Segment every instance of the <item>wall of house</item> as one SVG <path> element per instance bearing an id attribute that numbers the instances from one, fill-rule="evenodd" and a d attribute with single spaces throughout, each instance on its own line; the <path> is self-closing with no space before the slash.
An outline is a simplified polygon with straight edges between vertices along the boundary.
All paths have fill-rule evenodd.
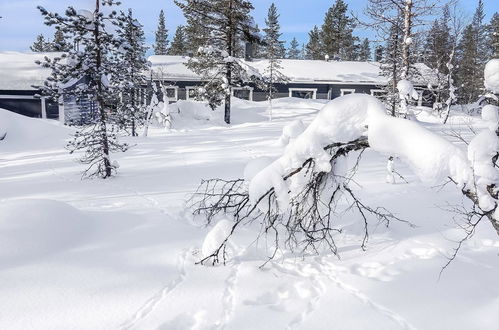
<path id="1" fill-rule="evenodd" d="M 30 117 L 38 118 L 42 118 L 42 106 L 41 104 L 42 100 L 33 96 L 38 93 L 36 91 L 0 90 L 0 108 L 2 108 L 16 113 Z M 46 101 L 46 114 L 48 119 L 58 119 L 58 107 L 57 103 Z"/>

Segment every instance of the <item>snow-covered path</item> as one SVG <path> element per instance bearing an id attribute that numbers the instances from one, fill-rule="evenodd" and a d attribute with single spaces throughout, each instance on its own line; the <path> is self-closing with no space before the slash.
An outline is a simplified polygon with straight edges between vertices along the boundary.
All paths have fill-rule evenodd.
<path id="1" fill-rule="evenodd" d="M 137 145 L 127 153 L 116 156 L 121 165 L 119 176 L 109 180 L 80 180 L 81 166 L 62 147 L 62 141 L 55 138 L 36 145 L 36 137 L 29 146 L 0 149 L 0 213 L 0 233 L 5 239 L 7 222 L 21 221 L 33 212 L 45 211 L 43 200 L 54 200 L 52 207 L 61 211 L 47 216 L 48 229 L 40 224 L 26 224 L 26 242 L 35 242 L 32 249 L 13 258 L 0 253 L 0 329 L 460 329 L 496 329 L 499 322 L 499 289 L 496 284 L 499 273 L 499 242 L 487 222 L 482 224 L 473 238 L 465 244 L 457 258 L 439 279 L 439 273 L 461 232 L 455 229 L 451 214 L 441 208 L 448 203 L 461 203 L 461 198 L 454 187 L 434 188 L 424 186 L 404 165 L 397 165 L 410 184 L 384 184 L 386 158 L 366 151 L 357 179 L 359 192 L 368 204 L 384 206 L 418 226 L 414 228 L 394 222 L 390 228 L 376 227 L 365 252 L 359 249 L 361 240 L 358 219 L 345 216 L 346 232 L 339 237 L 341 259 L 328 255 L 302 257 L 285 254 L 262 268 L 258 267 L 265 261 L 264 242 L 259 241 L 259 248 L 244 249 L 256 234 L 252 228 L 243 229 L 237 243 L 244 252 L 224 267 L 194 266 L 207 229 L 192 221 L 183 203 L 202 178 L 220 177 L 229 178 L 241 177 L 245 164 L 254 157 L 278 155 L 283 148 L 275 144 L 284 125 L 297 118 L 309 122 L 320 107 L 320 103 L 293 102 L 287 99 L 276 106 L 272 124 L 263 119 L 230 126 L 206 126 L 167 133 L 153 129 L 151 137 L 133 140 Z M 78 224 L 78 230 L 65 229 L 64 223 L 70 220 Z M 441 132 L 441 125 L 431 124 L 430 129 Z M 7 207 L 15 201 L 20 208 Z M 249 106 L 239 111 L 254 111 Z"/>

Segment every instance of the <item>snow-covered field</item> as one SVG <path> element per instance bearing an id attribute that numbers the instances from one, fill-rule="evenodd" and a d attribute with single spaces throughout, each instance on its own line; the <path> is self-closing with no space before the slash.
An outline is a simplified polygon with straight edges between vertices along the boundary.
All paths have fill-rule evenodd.
<path id="1" fill-rule="evenodd" d="M 173 130 L 151 129 L 149 138 L 127 138 L 135 146 L 128 152 L 114 156 L 121 166 L 118 176 L 108 180 L 81 180 L 82 166 L 63 147 L 70 130 L 55 123 L 25 118 L 0 109 L 0 129 L 8 127 L 8 136 L 0 144 L 0 329 L 338 329 L 496 329 L 499 322 L 499 241 L 490 224 L 483 220 L 472 238 L 465 242 L 457 257 L 439 277 L 442 268 L 463 234 L 446 208 L 466 202 L 454 185 L 431 187 L 422 183 L 399 161 L 395 166 L 409 183 L 385 184 L 386 157 L 367 150 L 360 165 L 354 188 L 368 205 L 385 207 L 418 227 L 395 222 L 388 228 L 373 221 L 367 251 L 361 251 L 362 227 L 359 218 L 348 214 L 343 218 L 345 231 L 338 236 L 340 259 L 330 254 L 303 256 L 284 252 L 261 268 L 271 251 L 267 251 L 264 237 L 255 242 L 259 226 L 244 228 L 232 242 L 237 255 L 224 266 L 211 267 L 197 265 L 204 239 L 210 229 L 193 219 L 184 202 L 203 178 L 239 178 L 249 161 L 261 156 L 277 157 L 284 148 L 278 143 L 283 127 L 297 119 L 309 124 L 324 102 L 293 99 L 275 100 L 272 123 L 267 120 L 264 103 L 236 102 L 232 127 L 191 112 L 187 118 L 178 117 Z M 469 138 L 471 134 L 465 123 L 478 124 L 478 120 L 454 115 L 448 125 L 442 126 L 426 114 L 424 126 L 459 144 L 451 133 L 456 130 Z M 193 126 L 192 116 L 198 118 Z"/>

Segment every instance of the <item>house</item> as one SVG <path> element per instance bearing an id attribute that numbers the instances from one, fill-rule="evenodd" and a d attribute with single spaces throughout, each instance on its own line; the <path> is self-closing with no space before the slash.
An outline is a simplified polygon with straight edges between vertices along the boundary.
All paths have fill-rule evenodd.
<path id="1" fill-rule="evenodd" d="M 34 85 L 41 86 L 50 74 L 50 69 L 44 68 L 34 62 L 38 60 L 42 62 L 45 56 L 51 58 L 60 55 L 60 53 L 30 53 L 8 52 L 0 52 L 0 108 L 6 109 L 21 114 L 31 117 L 46 118 L 50 118 L 55 119 L 59 117 L 59 108 L 57 104 L 44 97 L 39 95 L 39 91 L 33 87 Z"/>
<path id="2" fill-rule="evenodd" d="M 384 94 L 383 87 L 387 85 L 388 81 L 386 77 L 380 75 L 380 64 L 376 62 L 361 62 L 282 59 L 280 64 L 282 67 L 281 72 L 290 79 L 287 83 L 274 85 L 278 92 L 274 94 L 276 98 L 287 97 L 292 97 L 318 99 L 333 99 L 340 96 L 353 93 L 365 93 L 380 97 Z M 200 77 L 186 67 L 187 57 L 177 56 L 155 55 L 148 58 L 152 66 L 152 79 L 163 82 L 166 88 L 169 99 L 175 101 L 180 99 L 187 100 L 192 99 L 194 95 L 194 90 L 203 84 Z M 428 84 L 435 84 L 436 76 L 432 70 L 422 63 L 418 63 L 414 66 L 421 76 L 415 80 L 414 84 L 420 95 L 420 102 L 427 105 L 431 104 L 431 94 L 427 89 Z M 249 82 L 243 86 L 232 88 L 232 94 L 236 97 L 254 101 L 266 101 L 266 95 L 264 91 L 259 89 L 253 84 Z M 249 61 L 241 60 L 244 64 L 262 74 L 268 65 L 268 60 L 262 59 Z"/>
<path id="3" fill-rule="evenodd" d="M 380 65 L 376 62 L 349 62 L 314 60 L 302 60 L 282 59 L 282 73 L 290 79 L 287 83 L 276 84 L 275 98 L 288 97 L 319 99 L 333 99 L 340 96 L 353 93 L 366 93 L 379 97 L 383 97 L 383 88 L 387 83 L 387 79 L 380 75 Z M 61 53 L 36 53 L 0 52 L 0 107 L 28 116 L 43 118 L 60 118 L 64 120 L 78 118 L 86 105 L 65 97 L 61 108 L 57 103 L 39 95 L 39 91 L 32 86 L 42 85 L 50 73 L 49 69 L 36 65 L 35 60 L 43 61 L 45 56 L 52 58 Z M 197 88 L 203 84 L 201 77 L 189 69 L 186 65 L 189 57 L 177 56 L 155 55 L 149 57 L 151 70 L 143 74 L 157 82 L 162 82 L 170 102 L 193 99 Z M 431 105 L 431 97 L 427 88 L 428 84 L 435 84 L 434 72 L 423 64 L 415 64 L 416 68 L 420 73 L 420 78 L 413 83 L 420 94 L 420 104 Z M 266 101 L 266 93 L 249 81 L 243 86 L 231 88 L 234 97 L 255 101 Z M 256 72 L 262 74 L 268 65 L 268 60 L 258 59 L 249 61 L 242 60 L 243 63 Z M 146 94 L 142 93 L 143 99 L 147 98 Z"/>

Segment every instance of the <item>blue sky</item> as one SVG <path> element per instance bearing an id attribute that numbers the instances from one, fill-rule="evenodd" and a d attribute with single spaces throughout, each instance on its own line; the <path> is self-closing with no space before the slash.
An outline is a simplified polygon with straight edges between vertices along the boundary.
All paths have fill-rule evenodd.
<path id="1" fill-rule="evenodd" d="M 53 29 L 44 25 L 42 18 L 36 6 L 41 5 L 52 11 L 63 12 L 66 7 L 71 5 L 78 9 L 91 8 L 95 0 L 0 0 L 0 29 L 0 51 L 12 50 L 21 51 L 27 51 L 38 33 L 42 33 L 47 36 L 52 37 Z M 268 8 L 273 1 L 277 5 L 280 15 L 281 31 L 285 40 L 290 41 L 294 36 L 302 43 L 306 42 L 308 33 L 314 25 L 320 25 L 327 9 L 333 4 L 335 0 L 253 0 L 254 10 L 253 15 L 260 27 L 264 27 L 264 20 Z M 183 15 L 171 0 L 122 0 L 122 8 L 132 8 L 140 21 L 144 26 L 148 43 L 152 44 L 157 23 L 157 18 L 160 9 L 164 9 L 171 38 L 177 25 L 184 23 Z M 360 15 L 366 4 L 366 0 L 346 0 L 350 10 Z M 477 0 L 461 0 L 460 5 L 467 16 L 471 17 L 476 6 Z M 488 21 L 493 13 L 499 10 L 499 0 L 485 0 L 485 7 Z M 371 31 L 356 29 L 356 35 L 363 37 L 374 37 Z"/>

